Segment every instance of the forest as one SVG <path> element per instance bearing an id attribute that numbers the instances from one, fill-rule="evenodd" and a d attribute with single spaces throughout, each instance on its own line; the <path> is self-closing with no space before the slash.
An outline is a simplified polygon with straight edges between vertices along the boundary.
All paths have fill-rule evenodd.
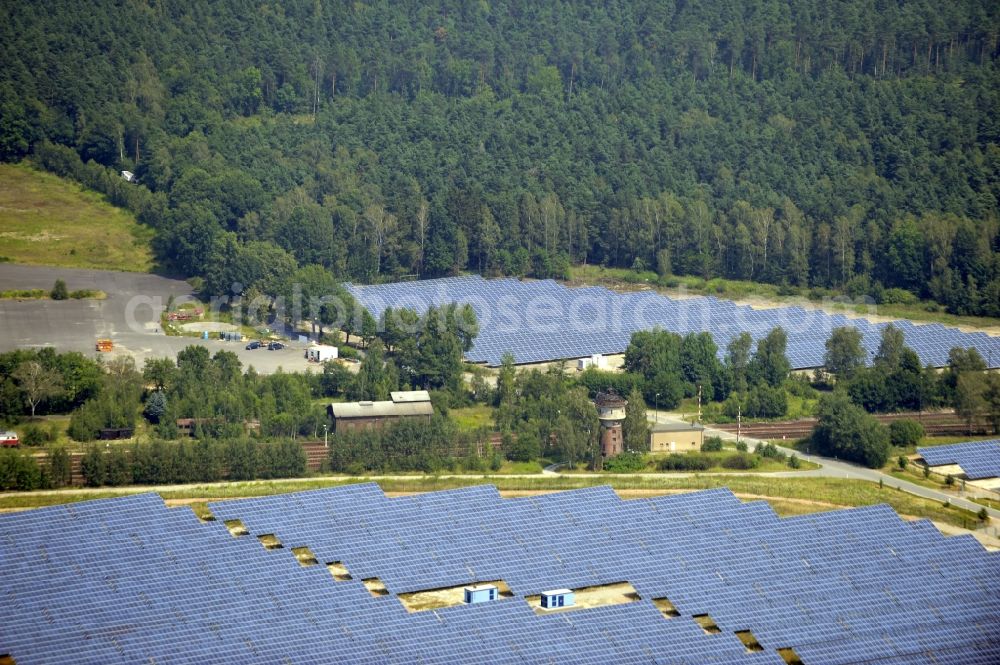
<path id="1" fill-rule="evenodd" d="M 337 278 L 369 282 L 472 270 L 492 274 L 564 277 L 570 264 L 585 263 L 652 269 L 663 275 L 695 275 L 844 290 L 889 299 L 932 298 L 956 313 L 1000 316 L 1000 73 L 1000 5 L 989 0 L 917 1 L 716 0 L 402 2 L 157 0 L 83 4 L 61 1 L 5 4 L 0 27 L 0 160 L 31 159 L 54 172 L 76 178 L 138 214 L 157 233 L 155 247 L 164 269 L 203 278 L 206 291 L 252 290 L 274 296 L 275 284 L 303 267 L 318 265 Z M 122 168 L 138 174 L 138 185 L 117 177 Z"/>

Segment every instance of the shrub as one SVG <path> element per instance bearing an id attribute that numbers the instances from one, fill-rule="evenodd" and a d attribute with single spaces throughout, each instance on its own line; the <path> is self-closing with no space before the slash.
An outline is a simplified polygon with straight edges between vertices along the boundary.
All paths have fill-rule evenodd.
<path id="1" fill-rule="evenodd" d="M 645 455 L 639 452 L 624 452 L 605 461 L 604 466 L 604 471 L 614 473 L 634 473 L 643 470 L 646 466 L 647 461 Z"/>
<path id="2" fill-rule="evenodd" d="M 42 486 L 42 474 L 41 469 L 33 456 L 18 450 L 2 449 L 0 453 L 0 490 L 15 490 L 28 491 L 38 489 Z"/>
<path id="3" fill-rule="evenodd" d="M 710 457 L 700 454 L 693 453 L 687 454 L 679 454 L 673 453 L 659 460 L 657 464 L 659 470 L 668 471 L 702 471 L 710 469 L 714 464 L 714 460 Z"/>
<path id="4" fill-rule="evenodd" d="M 64 447 L 58 446 L 49 450 L 48 461 L 48 473 L 51 484 L 55 487 L 62 487 L 68 485 L 71 480 L 71 463 L 70 456 Z"/>
<path id="5" fill-rule="evenodd" d="M 880 468 L 887 462 L 890 449 L 889 437 L 886 428 L 856 405 L 852 404 L 849 395 L 839 391 L 821 398 L 819 421 L 812 435 L 812 441 L 818 451 L 824 455 L 842 458 L 860 463 L 872 468 Z"/>
<path id="6" fill-rule="evenodd" d="M 977 514 L 978 519 L 982 522 L 986 522 L 989 518 L 989 514 L 986 508 L 982 507 Z"/>
<path id="7" fill-rule="evenodd" d="M 738 452 L 723 459 L 722 466 L 729 469 L 742 470 L 748 470 L 756 468 L 760 465 L 761 458 L 759 456 L 750 454 L 745 452 Z"/>
<path id="8" fill-rule="evenodd" d="M 889 426 L 889 435 L 891 444 L 898 447 L 907 447 L 915 445 L 925 434 L 925 430 L 919 422 L 907 419 L 900 419 L 892 422 Z"/>
<path id="9" fill-rule="evenodd" d="M 337 345 L 339 358 L 350 359 L 360 359 L 360 352 L 353 347 L 343 344 Z"/>
<path id="10" fill-rule="evenodd" d="M 909 462 L 908 458 L 904 455 L 900 455 L 897 460 L 897 464 L 900 470 L 904 470 L 908 467 Z"/>
<path id="11" fill-rule="evenodd" d="M 744 453 L 748 451 L 748 446 L 746 442 L 745 441 L 741 441 L 736 444 L 736 450 L 739 452 L 744 452 Z"/>
<path id="12" fill-rule="evenodd" d="M 946 476 L 945 480 L 945 484 L 950 487 L 954 485 L 955 483 L 955 477 L 950 474 Z"/>
<path id="13" fill-rule="evenodd" d="M 751 389 L 747 398 L 745 413 L 748 417 L 772 418 L 783 416 L 787 411 L 787 395 L 784 387 L 772 387 L 765 384 L 761 384 Z"/>
<path id="14" fill-rule="evenodd" d="M 919 300 L 917 296 L 911 292 L 900 288 L 889 288 L 882 291 L 880 300 L 881 304 L 900 304 L 909 305 L 916 304 Z"/>
<path id="15" fill-rule="evenodd" d="M 69 296 L 68 290 L 65 282 L 61 279 L 57 279 L 50 293 L 51 300 L 66 300 Z"/>
<path id="16" fill-rule="evenodd" d="M 788 466 L 793 469 L 798 469 L 801 467 L 801 463 L 799 459 L 796 454 L 792 454 L 788 460 Z"/>
<path id="17" fill-rule="evenodd" d="M 92 487 L 97 487 L 105 484 L 106 474 L 103 455 L 99 448 L 95 445 L 91 445 L 87 449 L 81 461 L 81 471 L 86 485 Z"/>
<path id="18" fill-rule="evenodd" d="M 35 424 L 29 424 L 24 428 L 21 440 L 24 445 L 30 447 L 35 447 L 43 445 L 48 440 L 48 434 Z"/>
<path id="19" fill-rule="evenodd" d="M 723 448 L 723 443 L 721 438 L 717 436 L 709 437 L 701 444 L 701 452 L 720 452 Z"/>
<path id="20" fill-rule="evenodd" d="M 758 444 L 756 447 L 754 453 L 762 457 L 783 461 L 785 460 L 785 454 L 780 451 L 772 442 Z"/>

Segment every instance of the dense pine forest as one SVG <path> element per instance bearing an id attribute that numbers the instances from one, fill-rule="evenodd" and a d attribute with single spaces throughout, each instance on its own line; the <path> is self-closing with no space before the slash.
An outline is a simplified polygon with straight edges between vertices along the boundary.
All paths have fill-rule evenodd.
<path id="1" fill-rule="evenodd" d="M 572 262 L 655 269 L 658 273 L 732 278 L 868 292 L 899 289 L 944 303 L 953 312 L 1000 316 L 1000 5 L 991 1 L 630 0 L 554 2 L 429 0 L 420 2 L 196 0 L 53 1 L 44 3 L 6 2 L 0 10 L 0 159 L 31 158 L 44 167 L 105 192 L 157 230 L 156 249 L 166 268 L 203 278 L 209 291 L 229 291 L 233 282 L 267 294 L 317 264 L 337 278 L 370 281 L 471 270 L 492 274 L 562 276 Z M 139 185 L 128 185 L 115 174 L 124 168 L 137 173 Z"/>

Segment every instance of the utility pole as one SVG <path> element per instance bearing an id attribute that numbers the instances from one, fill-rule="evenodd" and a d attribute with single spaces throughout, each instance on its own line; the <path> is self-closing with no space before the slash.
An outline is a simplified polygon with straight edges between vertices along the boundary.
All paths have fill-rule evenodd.
<path id="1" fill-rule="evenodd" d="M 699 424 L 702 419 L 702 411 L 701 407 L 702 401 L 702 387 L 699 383 L 698 388 L 698 413 L 697 420 Z"/>
<path id="2" fill-rule="evenodd" d="M 740 442 L 741 436 L 741 406 L 742 405 L 738 404 L 738 417 L 737 442 L 737 448 Z"/>
<path id="3" fill-rule="evenodd" d="M 661 394 L 657 392 L 654 397 L 654 422 L 658 423 L 658 398 Z"/>

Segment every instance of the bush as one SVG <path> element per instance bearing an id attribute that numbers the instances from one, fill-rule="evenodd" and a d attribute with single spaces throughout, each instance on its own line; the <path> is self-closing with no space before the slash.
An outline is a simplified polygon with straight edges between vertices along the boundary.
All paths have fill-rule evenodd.
<path id="1" fill-rule="evenodd" d="M 893 421 L 888 427 L 890 440 L 892 445 L 900 447 L 908 447 L 914 445 L 925 436 L 925 431 L 922 425 L 918 422 L 907 419 Z"/>
<path id="2" fill-rule="evenodd" d="M 714 459 L 705 455 L 693 453 L 685 454 L 679 454 L 673 453 L 659 460 L 657 464 L 658 469 L 664 471 L 702 471 L 710 469 L 714 464 Z"/>
<path id="3" fill-rule="evenodd" d="M 900 304 L 909 305 L 916 304 L 919 300 L 917 296 L 911 292 L 900 288 L 889 288 L 882 291 L 880 300 L 880 304 Z"/>
<path id="4" fill-rule="evenodd" d="M 888 432 L 879 422 L 850 401 L 850 397 L 845 393 L 838 391 L 821 399 L 819 421 L 812 435 L 812 441 L 818 451 L 823 455 L 837 457 L 860 463 L 872 468 L 882 467 L 888 459 L 890 448 Z"/>
<path id="5" fill-rule="evenodd" d="M 97 487 L 105 484 L 106 473 L 103 454 L 96 445 L 91 445 L 87 449 L 81 461 L 81 471 L 86 485 L 92 487 Z"/>
<path id="6" fill-rule="evenodd" d="M 766 384 L 761 384 L 752 388 L 749 393 L 746 402 L 745 415 L 754 418 L 774 418 L 782 416 L 787 412 L 787 396 L 784 386 L 772 387 Z"/>
<path id="7" fill-rule="evenodd" d="M 750 454 L 745 452 L 738 452 L 723 459 L 722 464 L 723 468 L 738 470 L 750 470 L 756 468 L 760 465 L 761 459 L 759 456 Z"/>
<path id="8" fill-rule="evenodd" d="M 798 469 L 801 467 L 801 463 L 799 459 L 796 454 L 792 454 L 788 459 L 788 466 L 793 469 Z"/>
<path id="9" fill-rule="evenodd" d="M 21 437 L 21 441 L 25 446 L 32 447 L 41 446 L 49 440 L 48 434 L 41 428 L 33 424 L 29 424 L 24 429 Z"/>
<path id="10" fill-rule="evenodd" d="M 721 438 L 717 436 L 709 437 L 701 444 L 701 452 L 720 452 L 723 448 L 723 443 Z"/>
<path id="11" fill-rule="evenodd" d="M 541 454 L 540 435 L 537 428 L 525 423 L 517 436 L 509 432 L 504 432 L 501 436 L 501 449 L 507 460 L 518 462 L 528 462 L 537 459 Z"/>
<path id="12" fill-rule="evenodd" d="M 66 300 L 69 296 L 68 290 L 65 282 L 61 279 L 57 279 L 50 293 L 51 300 Z"/>
<path id="13" fill-rule="evenodd" d="M 632 391 L 643 386 L 643 379 L 641 375 L 635 373 L 621 372 L 612 372 L 590 367 L 577 375 L 577 380 L 586 387 L 592 396 L 600 392 L 606 392 L 610 389 L 614 390 L 620 395 L 625 396 L 630 395 Z"/>
<path id="14" fill-rule="evenodd" d="M 754 453 L 762 457 L 783 461 L 785 460 L 785 454 L 780 451 L 772 442 L 758 444 L 756 447 Z"/>
<path id="15" fill-rule="evenodd" d="M 904 455 L 900 455 L 897 460 L 897 464 L 900 470 L 905 470 L 908 466 L 909 462 L 908 458 Z"/>
<path id="16" fill-rule="evenodd" d="M 58 446 L 49 450 L 48 457 L 48 474 L 51 484 L 55 487 L 62 487 L 68 485 L 71 480 L 71 462 L 70 455 L 64 447 Z"/>
<path id="17" fill-rule="evenodd" d="M 27 491 L 39 489 L 42 485 L 43 478 L 41 469 L 33 456 L 17 450 L 7 449 L 0 449 L 0 490 L 12 490 Z"/>
<path id="18" fill-rule="evenodd" d="M 736 450 L 739 452 L 747 452 L 748 450 L 748 446 L 746 442 L 745 441 L 741 441 L 736 444 Z"/>
<path id="19" fill-rule="evenodd" d="M 337 345 L 339 358 L 348 359 L 358 359 L 362 356 L 359 351 L 353 347 L 345 344 Z"/>
<path id="20" fill-rule="evenodd" d="M 604 471 L 612 473 L 634 473 L 645 469 L 647 461 L 645 455 L 639 452 L 625 452 L 604 461 Z"/>

